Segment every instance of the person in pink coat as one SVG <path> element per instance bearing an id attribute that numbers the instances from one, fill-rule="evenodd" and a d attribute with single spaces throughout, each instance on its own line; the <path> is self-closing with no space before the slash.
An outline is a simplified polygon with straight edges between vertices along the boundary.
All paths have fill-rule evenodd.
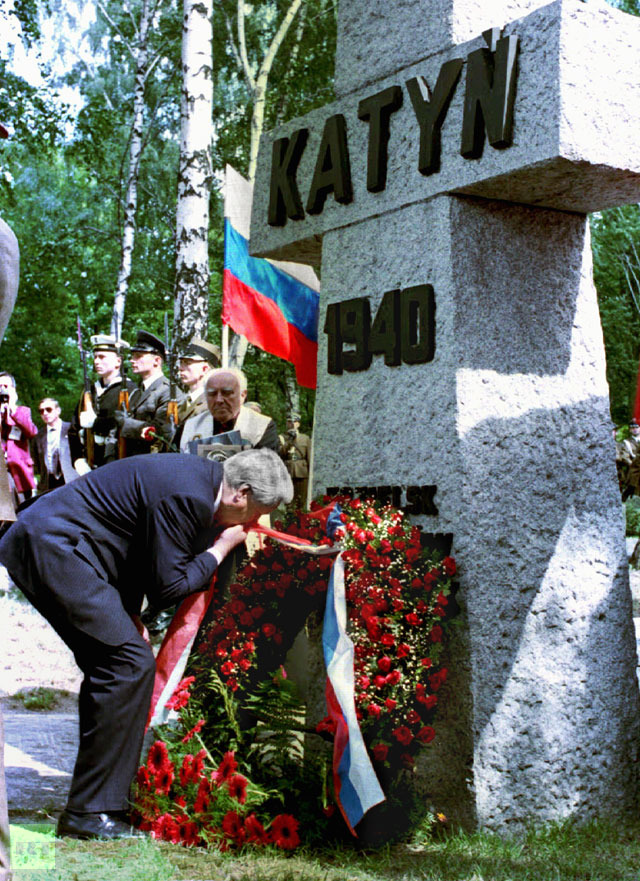
<path id="1" fill-rule="evenodd" d="M 31 497 L 35 484 L 33 465 L 29 447 L 29 440 L 36 435 L 38 430 L 32 420 L 30 407 L 17 405 L 17 395 L 14 376 L 3 371 L 0 375 L 0 430 L 2 447 L 5 454 L 7 465 L 19 502 Z"/>

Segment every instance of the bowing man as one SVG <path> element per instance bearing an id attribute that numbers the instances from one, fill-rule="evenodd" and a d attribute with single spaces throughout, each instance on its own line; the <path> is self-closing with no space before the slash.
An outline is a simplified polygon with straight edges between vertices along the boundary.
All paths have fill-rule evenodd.
<path id="1" fill-rule="evenodd" d="M 151 647 L 141 634 L 139 617 L 144 595 L 158 608 L 167 608 L 191 594 L 207 588 L 218 565 L 247 535 L 247 526 L 293 497 L 292 482 L 279 456 L 269 449 L 244 451 L 222 463 L 203 458 L 178 454 L 136 456 L 107 464 L 39 499 L 22 513 L 0 541 L 0 560 L 27 598 L 46 617 L 73 652 L 84 677 L 79 696 L 80 743 L 67 804 L 58 821 L 57 835 L 81 838 L 116 838 L 134 835 L 127 818 L 129 789 L 137 768 L 154 681 L 155 661 Z"/>

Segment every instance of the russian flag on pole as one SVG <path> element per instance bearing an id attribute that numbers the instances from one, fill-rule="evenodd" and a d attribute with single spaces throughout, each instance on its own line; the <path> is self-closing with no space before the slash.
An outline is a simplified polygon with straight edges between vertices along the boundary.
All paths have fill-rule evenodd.
<path id="1" fill-rule="evenodd" d="M 251 257 L 248 250 L 252 198 L 253 192 L 252 185 L 227 164 L 225 179 L 225 235 L 222 321 L 259 348 L 294 364 L 299 385 L 311 388 L 316 388 L 317 366 L 317 338 L 319 299 L 319 282 L 313 269 L 307 265 Z"/>
<path id="2" fill-rule="evenodd" d="M 385 799 L 365 746 L 356 715 L 354 671 L 354 646 L 346 631 L 346 601 L 343 559 L 339 554 L 331 570 L 328 588 L 323 627 L 323 647 L 327 676 L 326 697 L 329 716 L 335 721 L 337 726 L 334 739 L 333 774 L 336 800 L 346 822 L 354 835 L 354 828 L 368 810 Z"/>

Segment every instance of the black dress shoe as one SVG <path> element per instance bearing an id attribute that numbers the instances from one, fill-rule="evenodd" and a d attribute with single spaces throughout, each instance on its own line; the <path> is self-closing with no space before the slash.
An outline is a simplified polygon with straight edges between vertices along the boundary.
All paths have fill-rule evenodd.
<path id="1" fill-rule="evenodd" d="M 133 827 L 129 822 L 124 820 L 122 813 L 80 813 L 66 810 L 59 816 L 56 832 L 57 837 L 67 837 L 79 839 L 104 839 L 141 838 L 145 837 L 145 833 Z"/>

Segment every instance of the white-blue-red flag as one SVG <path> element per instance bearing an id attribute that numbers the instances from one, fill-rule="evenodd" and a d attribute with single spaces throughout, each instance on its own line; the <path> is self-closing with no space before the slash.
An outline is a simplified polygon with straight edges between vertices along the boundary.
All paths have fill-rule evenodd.
<path id="1" fill-rule="evenodd" d="M 323 648 L 327 675 L 326 698 L 329 717 L 336 723 L 333 763 L 334 789 L 337 803 L 350 830 L 355 834 L 354 828 L 368 810 L 385 799 L 365 746 L 356 715 L 354 671 L 354 645 L 346 631 L 346 601 L 343 559 L 339 554 L 333 565 L 330 574 L 323 627 Z"/>
<path id="2" fill-rule="evenodd" d="M 252 185 L 227 164 L 225 178 L 225 233 L 222 322 L 246 338 L 255 346 L 294 364 L 299 385 L 311 388 L 316 388 L 317 366 L 319 293 L 319 280 L 311 267 L 301 264 L 250 257 L 249 252 L 250 217 L 253 194 Z"/>

